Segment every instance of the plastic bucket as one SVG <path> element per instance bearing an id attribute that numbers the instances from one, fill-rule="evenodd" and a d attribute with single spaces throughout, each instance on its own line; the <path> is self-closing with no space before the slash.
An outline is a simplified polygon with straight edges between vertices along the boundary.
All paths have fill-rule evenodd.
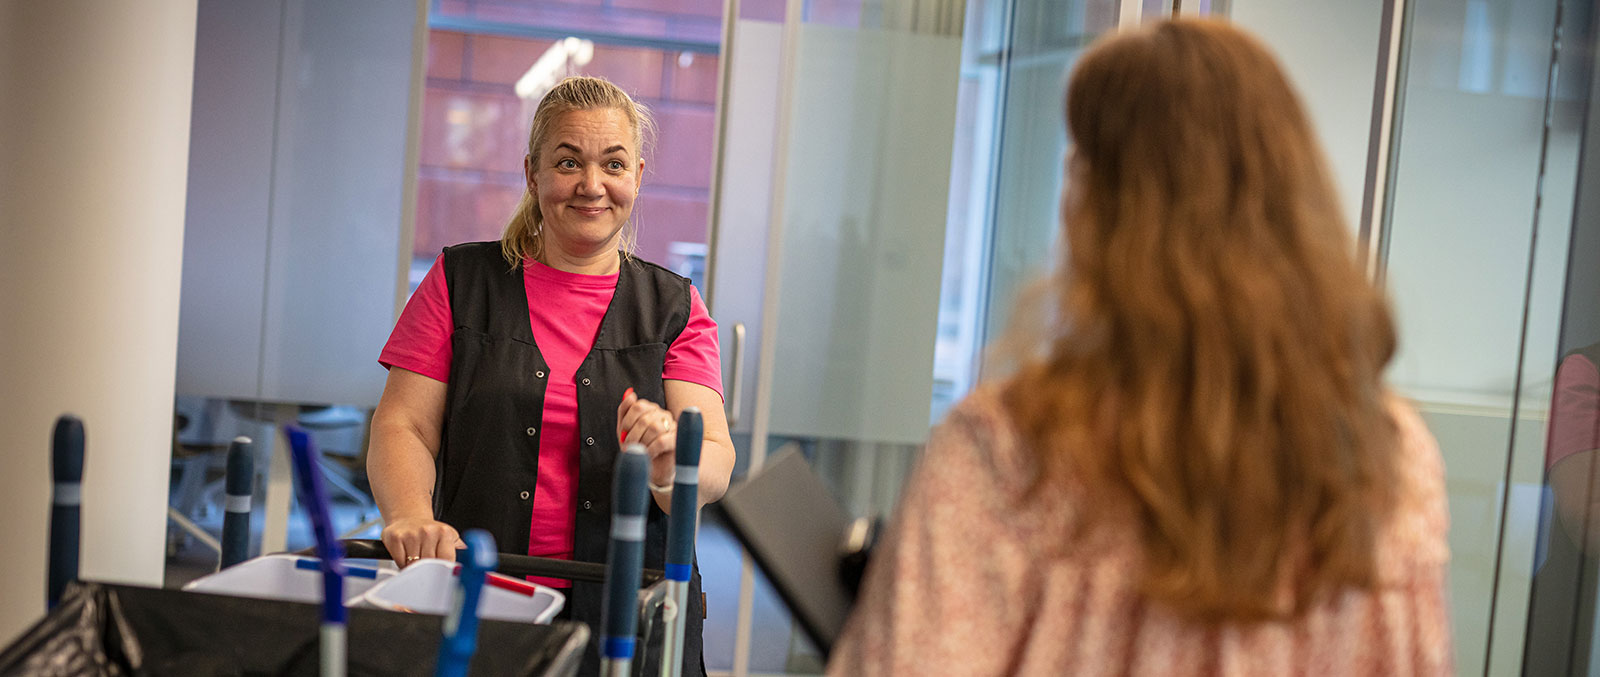
<path id="1" fill-rule="evenodd" d="M 184 591 L 312 603 L 322 603 L 323 581 L 319 559 L 288 554 L 275 554 L 255 558 L 195 580 L 184 586 Z M 390 570 L 347 563 L 344 584 L 344 598 L 349 603 L 386 579 L 396 577 L 396 573 Z"/>
<path id="2" fill-rule="evenodd" d="M 376 608 L 405 612 L 440 615 L 448 613 L 454 598 L 460 564 L 439 559 L 423 559 L 412 563 L 399 573 L 380 582 L 352 602 Z M 479 605 L 479 617 L 498 620 L 544 624 L 548 623 L 564 606 L 564 595 L 556 590 L 519 579 L 491 573 L 486 579 Z"/>

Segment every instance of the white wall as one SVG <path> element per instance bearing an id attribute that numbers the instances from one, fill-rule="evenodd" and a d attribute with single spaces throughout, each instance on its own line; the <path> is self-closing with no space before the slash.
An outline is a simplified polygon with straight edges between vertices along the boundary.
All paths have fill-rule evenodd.
<path id="1" fill-rule="evenodd" d="M 171 428 L 196 13 L 196 0 L 108 4 L 91 0 L 17 1 L 0 2 L 0 51 L 5 95 L 0 101 L 0 285 L 0 319 L 0 509 L 0 539 L 7 560 L 0 581 L 0 644 L 5 644 L 43 613 L 50 488 L 49 441 L 54 417 L 70 411 L 85 419 L 87 439 L 81 569 L 83 577 L 160 586 L 163 577 L 165 513 Z"/>
<path id="2" fill-rule="evenodd" d="M 386 374 L 375 361 L 394 323 L 396 287 L 401 278 L 402 215 L 411 208 L 404 189 L 414 41 L 420 3 L 377 0 L 239 2 L 204 0 L 200 3 L 195 95 L 178 372 L 178 393 L 221 398 L 375 406 Z"/>

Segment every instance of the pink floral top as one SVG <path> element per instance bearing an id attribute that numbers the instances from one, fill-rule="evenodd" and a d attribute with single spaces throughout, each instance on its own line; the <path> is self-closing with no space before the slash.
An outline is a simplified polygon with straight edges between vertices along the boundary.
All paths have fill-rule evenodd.
<path id="1" fill-rule="evenodd" d="M 1007 419 L 992 395 L 980 392 L 958 406 L 933 434 L 924 457 L 905 490 L 894 525 L 874 557 L 859 602 L 828 664 L 828 675 L 1440 675 L 1453 671 L 1446 586 L 1448 522 L 1442 464 L 1435 441 L 1413 409 L 1397 403 L 1394 410 L 1402 441 L 1398 462 L 1402 497 L 1377 546 L 1380 585 L 1372 590 L 1351 589 L 1291 622 L 1209 625 L 1188 621 L 1137 593 L 1140 555 L 1132 517 L 1109 507 L 1075 504 L 1070 490 L 1026 505 L 1018 503 L 1030 476 L 1028 459 L 1018 449 Z M 1064 528 L 1077 518 L 1097 521 L 1085 540 L 1062 546 Z"/>

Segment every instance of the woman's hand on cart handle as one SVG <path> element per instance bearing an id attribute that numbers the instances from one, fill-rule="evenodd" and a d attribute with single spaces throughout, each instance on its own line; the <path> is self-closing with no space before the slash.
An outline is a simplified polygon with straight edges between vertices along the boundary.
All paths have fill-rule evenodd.
<path id="1" fill-rule="evenodd" d="M 423 558 L 435 558 L 455 561 L 455 550 L 466 547 L 456 529 L 445 523 L 429 518 L 401 518 L 385 525 L 381 535 L 382 540 L 396 564 L 403 567 Z"/>
<path id="2" fill-rule="evenodd" d="M 645 446 L 651 462 L 650 483 L 655 486 L 667 486 L 672 484 L 675 475 L 676 417 L 669 411 L 658 404 L 638 397 L 630 387 L 625 393 L 618 409 L 618 427 L 619 443 L 624 444 L 635 442 Z"/>

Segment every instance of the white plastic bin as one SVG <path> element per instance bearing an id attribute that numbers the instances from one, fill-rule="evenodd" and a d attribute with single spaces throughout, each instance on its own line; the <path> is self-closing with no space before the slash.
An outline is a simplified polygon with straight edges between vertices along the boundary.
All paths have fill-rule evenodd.
<path id="1" fill-rule="evenodd" d="M 323 580 L 319 559 L 288 554 L 275 554 L 255 558 L 195 580 L 182 587 L 186 591 L 321 604 L 323 595 Z M 386 579 L 396 576 L 395 571 L 347 562 L 344 584 L 344 598 L 348 603 Z"/>
<path id="2" fill-rule="evenodd" d="M 448 614 L 458 583 L 459 564 L 439 559 L 423 559 L 412 563 L 399 573 L 382 581 L 368 590 L 352 603 L 395 611 L 440 615 Z M 491 573 L 487 578 L 480 599 L 479 618 L 543 624 L 548 623 L 564 607 L 564 595 L 556 590 L 519 579 Z"/>

